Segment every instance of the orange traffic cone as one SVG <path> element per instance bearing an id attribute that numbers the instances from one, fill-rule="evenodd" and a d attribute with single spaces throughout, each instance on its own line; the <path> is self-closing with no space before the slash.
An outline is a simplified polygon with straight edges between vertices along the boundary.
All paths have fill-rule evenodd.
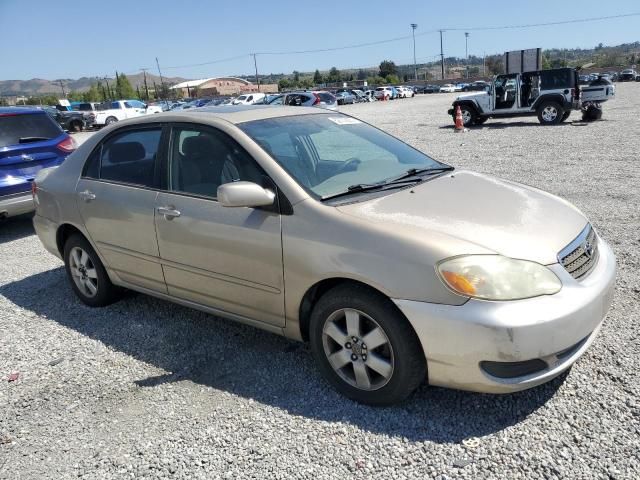
<path id="1" fill-rule="evenodd" d="M 456 108 L 455 115 L 455 132 L 463 132 L 466 130 L 464 126 L 461 110 L 459 104 Z"/>

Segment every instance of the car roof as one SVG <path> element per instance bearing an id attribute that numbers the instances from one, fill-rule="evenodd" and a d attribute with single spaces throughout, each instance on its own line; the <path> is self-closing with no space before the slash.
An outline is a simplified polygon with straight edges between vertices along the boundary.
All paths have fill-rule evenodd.
<path id="1" fill-rule="evenodd" d="M 129 124 L 163 121 L 179 122 L 182 121 L 191 121 L 196 122 L 206 120 L 207 117 L 216 117 L 234 124 L 238 124 L 251 121 L 291 116 L 295 116 L 315 114 L 330 114 L 335 115 L 337 113 L 313 107 L 304 107 L 261 105 L 239 105 L 233 106 L 207 106 L 194 109 L 190 109 L 179 111 L 171 111 L 134 118 L 126 123 Z"/>
<path id="2" fill-rule="evenodd" d="M 39 108 L 30 106 L 28 107 L 0 107 L 0 115 L 28 114 L 43 113 L 43 110 Z"/>

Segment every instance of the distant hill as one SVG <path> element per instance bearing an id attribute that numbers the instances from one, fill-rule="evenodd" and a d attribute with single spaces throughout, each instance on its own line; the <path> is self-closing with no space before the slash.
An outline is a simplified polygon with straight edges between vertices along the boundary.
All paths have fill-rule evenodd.
<path id="1" fill-rule="evenodd" d="M 28 80 L 4 80 L 0 81 L 0 95 L 4 96 L 17 95 L 31 96 L 49 94 L 61 94 L 60 80 L 64 86 L 65 92 L 76 91 L 82 92 L 86 91 L 90 88 L 91 84 L 97 81 L 96 77 L 82 77 L 78 79 L 65 79 L 49 80 L 36 78 Z M 141 89 L 144 84 L 144 74 L 141 72 L 137 74 L 126 75 L 134 89 L 139 86 Z M 165 82 L 171 85 L 188 80 L 181 77 L 163 77 Z M 152 86 L 154 81 L 160 85 L 160 77 L 147 73 L 147 85 Z M 110 82 L 115 81 L 115 78 L 106 78 Z"/>

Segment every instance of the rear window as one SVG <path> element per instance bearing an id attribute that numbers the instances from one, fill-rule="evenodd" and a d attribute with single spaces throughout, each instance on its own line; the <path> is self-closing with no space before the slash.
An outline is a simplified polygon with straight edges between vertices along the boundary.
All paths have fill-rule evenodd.
<path id="1" fill-rule="evenodd" d="M 39 140 L 46 140 L 58 137 L 63 132 L 60 128 L 44 111 L 43 113 L 23 114 L 4 116 L 0 116 L 0 148 L 12 145 L 31 142 Z"/>

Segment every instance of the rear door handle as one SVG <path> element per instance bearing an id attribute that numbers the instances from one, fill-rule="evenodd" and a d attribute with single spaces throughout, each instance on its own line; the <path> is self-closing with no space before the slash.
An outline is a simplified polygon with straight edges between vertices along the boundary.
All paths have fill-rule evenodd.
<path id="1" fill-rule="evenodd" d="M 166 220 L 170 220 L 181 215 L 181 212 L 177 210 L 172 206 L 166 206 L 164 207 L 157 207 L 156 211 L 160 214 L 164 216 Z"/>
<path id="2" fill-rule="evenodd" d="M 88 190 L 84 190 L 86 191 L 83 191 L 78 194 L 80 198 L 86 202 L 91 202 L 89 201 L 95 200 L 96 196 L 94 193 Z"/>

